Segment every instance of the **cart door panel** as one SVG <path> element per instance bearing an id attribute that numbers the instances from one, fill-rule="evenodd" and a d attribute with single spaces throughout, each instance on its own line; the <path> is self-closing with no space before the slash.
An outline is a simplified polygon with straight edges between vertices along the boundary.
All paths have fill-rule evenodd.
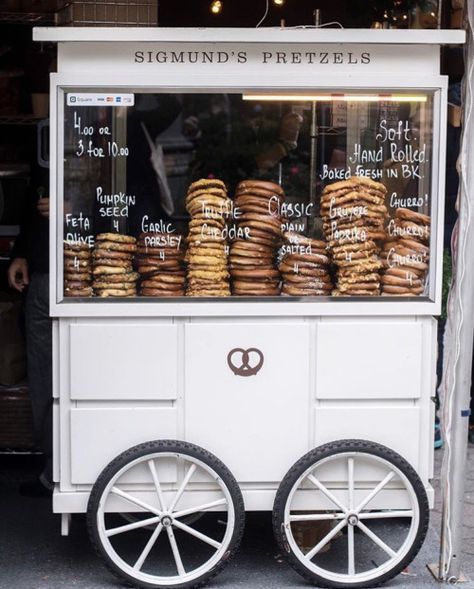
<path id="1" fill-rule="evenodd" d="M 151 322 L 144 324 L 132 324 L 123 322 L 83 323 L 70 325 L 70 387 L 72 399 L 93 400 L 116 400 L 129 399 L 142 400 L 161 399 L 174 400 L 177 396 L 177 327 L 172 324 L 163 324 Z"/>
<path id="2" fill-rule="evenodd" d="M 373 406 L 351 406 L 339 405 L 332 407 L 316 407 L 315 412 L 315 447 L 330 442 L 342 439 L 361 439 L 375 442 L 384 445 L 400 454 L 411 463 L 415 469 L 419 469 L 420 463 L 419 457 L 420 445 L 420 411 L 419 407 Z M 372 473 L 367 472 L 368 480 L 375 480 Z"/>
<path id="3" fill-rule="evenodd" d="M 186 397 L 185 418 L 186 440 L 200 445 L 214 453 L 227 465 L 240 482 L 279 481 L 288 469 L 308 448 L 309 368 L 309 323 L 253 324 L 234 323 L 193 323 L 186 326 L 185 345 L 185 377 Z M 263 363 L 257 374 L 246 376 L 235 374 L 228 361 L 229 352 L 235 349 L 247 350 L 255 347 L 262 353 Z M 239 351 L 229 360 L 238 371 L 243 361 Z M 254 366 L 259 357 L 252 357 L 250 363 Z"/>
<path id="4" fill-rule="evenodd" d="M 76 484 L 93 484 L 107 464 L 122 452 L 137 444 L 158 439 L 175 439 L 177 435 L 177 413 L 175 408 L 144 408 L 124 407 L 122 408 L 85 408 L 71 409 L 70 431 L 71 457 L 71 483 Z M 170 470 L 161 474 L 162 482 L 174 482 L 178 479 L 175 470 Z M 134 483 L 149 482 L 149 473 L 138 473 L 134 473 Z"/>
<path id="5" fill-rule="evenodd" d="M 359 321 L 322 321 L 317 328 L 316 387 L 316 396 L 320 399 L 385 399 L 420 398 L 422 382 L 423 325 L 415 321 L 392 320 L 376 320 Z"/>

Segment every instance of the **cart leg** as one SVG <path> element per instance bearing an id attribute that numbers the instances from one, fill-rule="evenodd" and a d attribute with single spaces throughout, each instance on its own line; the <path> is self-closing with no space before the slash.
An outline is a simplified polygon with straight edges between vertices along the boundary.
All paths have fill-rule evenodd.
<path id="1" fill-rule="evenodd" d="M 63 536 L 67 536 L 69 535 L 71 520 L 71 514 L 67 513 L 63 513 L 62 515 L 61 513 L 61 535 Z"/>

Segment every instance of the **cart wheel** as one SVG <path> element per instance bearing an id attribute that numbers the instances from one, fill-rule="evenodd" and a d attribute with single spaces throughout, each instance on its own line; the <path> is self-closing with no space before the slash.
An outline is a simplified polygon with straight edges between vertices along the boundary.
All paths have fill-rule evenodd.
<path id="1" fill-rule="evenodd" d="M 343 587 L 360 588 L 375 587 L 394 577 L 409 565 L 418 552 L 426 536 L 429 519 L 429 507 L 423 484 L 415 471 L 405 459 L 385 446 L 362 440 L 343 440 L 318 447 L 304 456 L 292 467 L 283 480 L 276 495 L 273 514 L 274 533 L 281 549 L 295 570 L 312 583 L 322 587 L 339 588 Z M 317 509 L 307 507 L 316 503 L 322 506 Z"/>
<path id="2" fill-rule="evenodd" d="M 243 500 L 238 484 L 226 466 L 213 455 L 200 447 L 180 441 L 160 440 L 138 445 L 121 454 L 103 470 L 92 490 L 88 506 L 88 527 L 92 543 L 111 571 L 120 578 L 135 587 L 184 589 L 201 586 L 221 571 L 237 550 L 243 533 L 245 514 Z M 192 525 L 184 521 L 195 513 L 203 515 Z M 124 524 L 124 514 L 131 523 Z"/>

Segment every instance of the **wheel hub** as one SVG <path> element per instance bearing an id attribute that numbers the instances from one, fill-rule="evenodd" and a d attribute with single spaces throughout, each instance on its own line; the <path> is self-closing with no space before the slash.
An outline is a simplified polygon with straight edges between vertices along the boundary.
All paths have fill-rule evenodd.
<path id="1" fill-rule="evenodd" d="M 171 526 L 172 524 L 172 519 L 170 516 L 166 515 L 167 516 L 163 516 L 161 520 L 161 524 L 166 528 Z"/>
<path id="2" fill-rule="evenodd" d="M 349 514 L 347 518 L 347 523 L 352 526 L 356 526 L 358 524 L 359 520 L 358 516 L 355 514 Z"/>

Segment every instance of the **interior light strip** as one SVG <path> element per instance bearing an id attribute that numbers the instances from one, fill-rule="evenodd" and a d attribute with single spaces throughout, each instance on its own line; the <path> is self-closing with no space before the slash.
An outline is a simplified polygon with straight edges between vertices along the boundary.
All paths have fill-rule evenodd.
<path id="1" fill-rule="evenodd" d="M 338 102 L 406 102 L 426 102 L 428 97 L 423 95 L 370 94 L 372 95 L 348 94 L 271 94 L 243 94 L 243 100 L 252 101 L 286 101 L 295 102 L 300 101 L 329 102 L 333 101 Z"/>

